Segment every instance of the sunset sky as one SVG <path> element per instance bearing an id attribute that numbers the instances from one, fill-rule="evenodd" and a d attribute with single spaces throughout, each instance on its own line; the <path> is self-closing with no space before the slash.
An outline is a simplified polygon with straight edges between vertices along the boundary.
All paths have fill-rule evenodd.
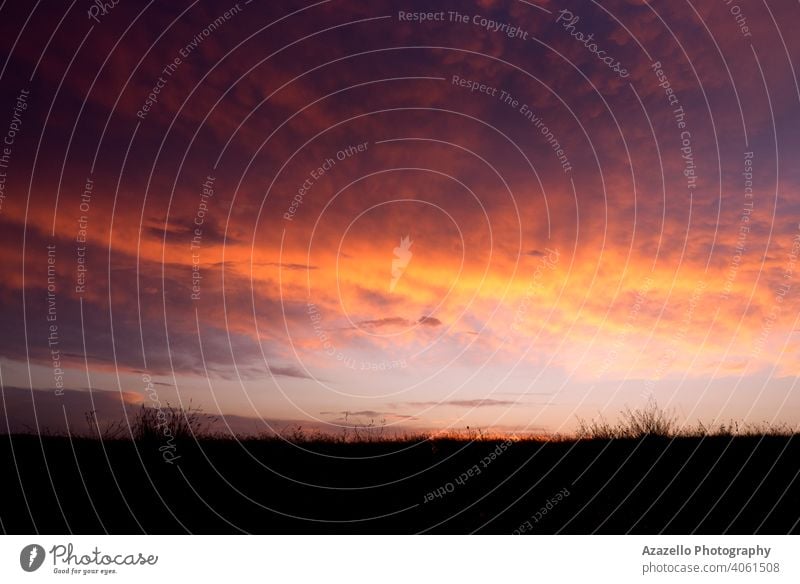
<path id="1" fill-rule="evenodd" d="M 7 3 L 0 7 L 0 234 L 3 410 L 2 430 L 71 423 L 83 430 L 85 410 L 95 409 L 107 419 L 121 418 L 125 406 L 189 405 L 224 416 L 235 432 L 274 431 L 295 423 L 336 432 L 342 426 L 372 423 L 398 429 L 481 428 L 507 432 L 570 432 L 579 417 L 607 416 L 654 399 L 690 423 L 730 420 L 800 422 L 800 322 L 800 91 L 794 64 L 800 56 L 797 2 L 622 0 L 599 2 L 532 0 L 457 2 L 264 2 L 239 2 L 102 3 Z"/>

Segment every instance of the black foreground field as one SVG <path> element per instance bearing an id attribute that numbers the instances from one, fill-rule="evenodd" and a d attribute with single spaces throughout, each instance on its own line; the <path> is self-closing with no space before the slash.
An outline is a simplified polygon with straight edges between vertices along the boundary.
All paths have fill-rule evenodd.
<path id="1" fill-rule="evenodd" d="M 0 437 L 0 467 L 4 469 L 4 492 L 0 502 L 0 520 L 6 533 L 308 533 L 609 533 L 686 533 L 779 534 L 796 532 L 800 511 L 800 442 L 793 436 L 727 436 L 566 441 L 424 440 L 341 443 L 310 440 L 299 445 L 276 439 L 238 441 L 218 439 L 176 441 L 174 463 L 165 463 L 157 442 L 17 435 Z"/>

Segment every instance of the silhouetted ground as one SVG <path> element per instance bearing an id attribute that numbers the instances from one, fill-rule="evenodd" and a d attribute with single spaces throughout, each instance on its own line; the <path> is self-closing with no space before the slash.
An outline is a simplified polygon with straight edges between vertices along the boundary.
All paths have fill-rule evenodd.
<path id="1" fill-rule="evenodd" d="M 255 533 L 512 533 L 516 530 L 529 533 L 786 533 L 796 531 L 800 512 L 800 445 L 794 436 L 683 437 L 547 442 L 456 441 L 452 440 L 356 443 L 314 442 L 294 444 L 275 439 L 241 441 L 215 439 L 176 442 L 174 465 L 164 462 L 156 441 L 77 439 L 17 435 L 0 437 L 0 467 L 4 469 L 0 516 L 4 531 L 11 533 L 235 533 L 241 531 Z"/>

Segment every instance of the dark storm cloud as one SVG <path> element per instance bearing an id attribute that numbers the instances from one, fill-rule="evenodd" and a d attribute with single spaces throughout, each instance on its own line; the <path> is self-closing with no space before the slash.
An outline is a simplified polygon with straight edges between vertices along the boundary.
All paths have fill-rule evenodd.
<path id="1" fill-rule="evenodd" d="M 444 406 L 449 406 L 469 408 L 474 408 L 500 406 L 513 406 L 526 405 L 517 401 L 507 400 L 501 400 L 486 398 L 484 399 L 456 400 L 446 400 L 439 402 L 433 401 L 423 402 L 425 401 L 413 402 L 408 402 L 407 405 L 415 407 Z"/>
<path id="2" fill-rule="evenodd" d="M 313 377 L 298 368 L 294 366 L 280 366 L 270 365 L 269 370 L 272 375 L 292 378 L 305 379 L 312 379 Z"/>
<path id="3" fill-rule="evenodd" d="M 378 319 L 359 321 L 358 326 L 366 328 L 377 329 L 387 327 L 411 327 L 415 325 L 419 325 L 427 327 L 438 327 L 443 323 L 435 317 L 425 316 L 421 316 L 416 322 L 402 317 L 386 317 Z"/>
<path id="4" fill-rule="evenodd" d="M 300 271 L 311 270 L 316 270 L 320 268 L 317 266 L 309 265 L 305 264 L 287 263 L 272 262 L 268 262 L 263 265 L 281 268 L 284 269 Z"/>
<path id="5" fill-rule="evenodd" d="M 320 415 L 331 416 L 337 416 L 333 421 L 340 422 L 349 422 L 353 423 L 359 418 L 368 418 L 371 420 L 378 419 L 405 421 L 419 420 L 417 417 L 390 411 L 360 410 L 351 411 L 347 410 L 333 412 L 327 411 L 320 412 Z"/>

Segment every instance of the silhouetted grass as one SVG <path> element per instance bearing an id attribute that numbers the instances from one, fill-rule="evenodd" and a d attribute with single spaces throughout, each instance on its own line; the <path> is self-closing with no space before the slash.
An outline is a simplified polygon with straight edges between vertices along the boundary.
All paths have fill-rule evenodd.
<path id="1" fill-rule="evenodd" d="M 235 533 L 239 529 L 254 533 L 511 533 L 535 514 L 552 494 L 568 487 L 570 494 L 529 532 L 543 533 L 790 533 L 800 526 L 800 442 L 789 425 L 765 423 L 679 424 L 674 413 L 651 402 L 644 409 L 625 408 L 615 421 L 581 419 L 576 434 L 511 435 L 472 428 L 434 432 L 393 432 L 382 424 L 350 425 L 332 434 L 292 424 L 276 434 L 234 436 L 217 431 L 219 421 L 195 408 L 142 408 L 130 415 L 128 422 L 101 424 L 89 413 L 89 433 L 65 436 L 17 434 L 0 441 L 0 467 L 11 470 L 0 512 L 7 533 Z"/>
<path id="2" fill-rule="evenodd" d="M 101 438 L 105 441 L 120 439 L 131 439 L 144 442 L 162 441 L 166 438 L 180 441 L 199 438 L 210 438 L 217 437 L 218 433 L 211 429 L 220 418 L 203 413 L 202 409 L 194 407 L 190 403 L 188 407 L 172 407 L 167 402 L 167 407 L 157 408 L 141 406 L 132 419 L 109 422 L 98 422 L 95 411 L 90 411 L 85 414 L 88 428 L 88 437 Z"/>
<path id="3" fill-rule="evenodd" d="M 661 408 L 655 400 L 650 400 L 643 408 L 624 407 L 616 421 L 608 421 L 602 415 L 588 420 L 578 417 L 578 427 L 574 433 L 506 433 L 485 431 L 479 428 L 450 429 L 435 431 L 394 431 L 387 429 L 385 422 L 343 425 L 338 432 L 328 432 L 295 424 L 286 427 L 275 433 L 262 433 L 255 436 L 234 436 L 219 429 L 219 417 L 206 414 L 200 409 L 191 406 L 184 408 L 167 406 L 159 409 L 142 406 L 128 423 L 124 420 L 100 423 L 93 412 L 87 412 L 86 417 L 89 434 L 81 436 L 108 440 L 131 439 L 144 442 L 162 441 L 166 438 L 177 441 L 191 440 L 228 439 L 275 441 L 296 444 L 352 444 L 438 442 L 497 442 L 507 440 L 526 442 L 568 442 L 572 441 L 640 439 L 648 437 L 672 438 L 788 436 L 798 432 L 788 424 L 764 421 L 759 423 L 732 421 L 712 423 L 698 422 L 694 425 L 680 425 L 675 410 Z M 47 432 L 48 437 L 59 433 Z"/>
<path id="4" fill-rule="evenodd" d="M 656 401 L 651 399 L 644 408 L 636 409 L 626 408 L 621 411 L 618 421 L 612 423 L 607 421 L 601 416 L 597 419 L 585 420 L 580 417 L 576 437 L 582 440 L 637 439 L 648 437 L 676 438 L 726 437 L 788 436 L 796 434 L 798 430 L 785 423 L 777 423 L 765 421 L 758 423 L 732 421 L 706 424 L 700 421 L 695 425 L 680 425 L 676 414 L 673 409 L 668 410 L 659 406 Z"/>

